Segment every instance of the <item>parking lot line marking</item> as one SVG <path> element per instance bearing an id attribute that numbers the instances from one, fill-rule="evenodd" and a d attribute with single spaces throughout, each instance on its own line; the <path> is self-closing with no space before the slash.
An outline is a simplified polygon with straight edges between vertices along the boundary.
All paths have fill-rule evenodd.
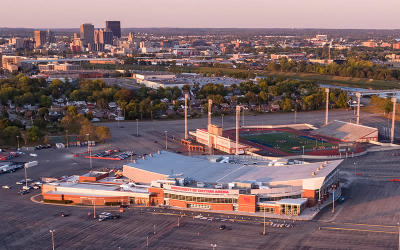
<path id="1" fill-rule="evenodd" d="M 398 232 L 385 231 L 373 230 L 362 229 L 348 228 L 329 227 L 319 227 L 319 229 L 337 230 L 350 231 L 367 232 L 381 233 L 392 234 L 398 234 Z"/>
<path id="2" fill-rule="evenodd" d="M 363 226 L 378 227 L 384 227 L 391 228 L 395 228 L 398 226 L 384 225 L 379 225 L 369 224 L 365 224 L 349 223 L 344 223 L 342 224 L 351 225 L 356 225 Z"/>

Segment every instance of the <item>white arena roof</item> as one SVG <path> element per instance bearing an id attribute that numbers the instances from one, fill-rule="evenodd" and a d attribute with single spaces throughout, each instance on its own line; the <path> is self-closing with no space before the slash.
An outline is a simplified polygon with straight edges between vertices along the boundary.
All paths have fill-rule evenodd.
<path id="1" fill-rule="evenodd" d="M 293 180 L 314 179 L 323 179 L 337 167 L 343 160 L 339 160 L 329 161 L 323 168 L 317 170 L 322 164 L 322 162 L 292 165 L 272 166 L 253 164 L 256 160 L 251 160 L 250 165 L 242 163 L 238 164 L 234 163 L 220 163 L 211 161 L 204 157 L 191 157 L 164 151 L 159 154 L 153 154 L 151 157 L 147 156 L 145 160 L 140 159 L 135 163 L 128 163 L 123 167 L 131 167 L 172 177 L 180 177 L 189 178 L 203 182 L 227 183 L 236 182 L 267 182 L 267 183 Z"/>

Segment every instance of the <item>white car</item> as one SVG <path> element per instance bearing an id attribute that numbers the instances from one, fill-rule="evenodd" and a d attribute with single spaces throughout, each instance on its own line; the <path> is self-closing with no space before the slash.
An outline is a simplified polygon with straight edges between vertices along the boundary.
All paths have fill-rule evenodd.
<path id="1" fill-rule="evenodd" d="M 39 156 L 38 155 L 34 153 L 30 153 L 30 156 L 35 157 Z"/>
<path id="2" fill-rule="evenodd" d="M 7 185 L 3 185 L 2 188 L 5 189 L 11 189 L 11 187 Z"/>

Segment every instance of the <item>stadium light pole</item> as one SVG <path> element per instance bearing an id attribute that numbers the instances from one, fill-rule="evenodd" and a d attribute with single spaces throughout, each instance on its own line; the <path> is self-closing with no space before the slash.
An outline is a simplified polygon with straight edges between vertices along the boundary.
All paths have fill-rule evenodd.
<path id="1" fill-rule="evenodd" d="M 55 230 L 53 229 L 54 230 L 49 230 L 51 234 L 52 240 L 52 249 L 54 250 L 55 249 L 54 234 Z"/>
<path id="2" fill-rule="evenodd" d="M 239 126 L 240 112 L 241 108 L 240 106 L 236 106 L 236 137 L 235 154 L 238 155 L 239 155 Z"/>
<path id="3" fill-rule="evenodd" d="M 393 97 L 392 99 L 391 97 L 391 100 L 393 103 L 392 119 L 391 136 L 391 143 L 395 142 L 394 141 L 394 134 L 395 124 L 395 120 L 396 106 L 397 98 Z"/>
<path id="4" fill-rule="evenodd" d="M 184 111 L 185 121 L 185 133 L 184 137 L 186 141 L 188 138 L 188 123 L 187 119 L 188 113 L 188 95 L 189 94 L 185 93 L 185 107 Z"/>
<path id="5" fill-rule="evenodd" d="M 326 110 L 325 121 L 325 125 L 329 124 L 328 123 L 328 118 L 329 102 L 329 88 L 325 88 L 326 96 Z"/>

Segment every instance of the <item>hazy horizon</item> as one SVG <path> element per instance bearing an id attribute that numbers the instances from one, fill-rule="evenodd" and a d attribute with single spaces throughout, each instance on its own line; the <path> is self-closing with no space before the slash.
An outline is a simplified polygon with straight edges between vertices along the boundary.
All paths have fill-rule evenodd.
<path id="1" fill-rule="evenodd" d="M 397 11 L 400 7 L 400 1 L 394 0 L 336 0 L 334 4 L 317 0 L 304 0 L 300 1 L 290 0 L 273 1 L 269 0 L 249 0 L 244 5 L 242 0 L 220 0 L 216 1 L 206 0 L 196 2 L 189 0 L 171 0 L 167 3 L 161 0 L 145 1 L 139 1 L 115 0 L 111 2 L 104 0 L 87 0 L 83 1 L 71 0 L 66 4 L 48 0 L 38 0 L 33 5 L 31 1 L 20 0 L 20 4 L 16 4 L 9 0 L 2 4 L 7 8 L 0 9 L 0 27 L 19 28 L 76 28 L 83 23 L 93 23 L 96 28 L 104 27 L 106 20 L 120 20 L 122 28 L 292 28 L 301 29 L 305 28 L 326 29 L 398 29 L 400 21 Z"/>

